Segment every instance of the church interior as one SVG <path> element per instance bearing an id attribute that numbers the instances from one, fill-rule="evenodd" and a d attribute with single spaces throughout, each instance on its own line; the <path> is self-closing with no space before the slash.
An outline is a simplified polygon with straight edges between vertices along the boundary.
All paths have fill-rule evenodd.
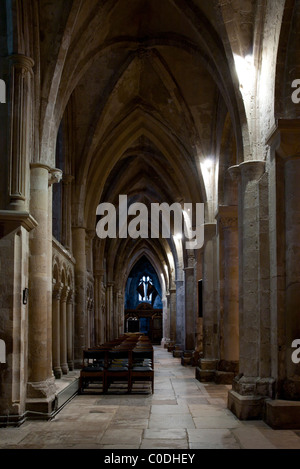
<path id="1" fill-rule="evenodd" d="M 141 397 L 152 411 L 149 424 L 139 405 L 140 419 L 132 429 L 133 439 L 142 425 L 151 442 L 152 432 L 166 432 L 174 445 L 181 431 L 190 432 L 191 448 L 217 445 L 213 428 L 231 433 L 233 421 L 238 427 L 240 443 L 245 432 L 265 430 L 264 437 L 256 436 L 256 444 L 300 446 L 300 287 L 300 0 L 0 0 L 0 8 L 0 133 L 1 149 L 0 198 L 0 448 L 12 443 L 7 434 L 50 424 L 80 410 L 77 426 L 87 411 L 97 418 L 135 403 Z M 142 393 L 124 392 L 110 390 L 105 360 L 103 379 L 109 390 L 79 392 L 84 352 L 105 349 L 109 357 L 108 344 L 121 345 L 120 339 L 143 347 L 143 340 L 155 355 L 143 357 L 150 369 Z M 151 215 L 133 218 L 141 207 L 179 207 L 183 225 L 204 236 L 200 244 L 187 243 L 189 230 L 176 231 L 175 215 L 170 217 L 170 236 L 150 236 Z M 114 236 L 99 234 L 100 206 L 116 210 L 106 221 Z M 125 426 L 115 424 L 115 446 Z M 190 414 L 180 422 L 173 419 L 184 409 Z M 124 408 L 116 423 L 131 418 Z M 197 428 L 206 431 L 204 440 L 197 441 Z M 191 386 L 184 395 L 182 379 Z M 221 411 L 224 419 L 212 426 Z M 97 400 L 102 410 L 91 410 Z M 128 218 L 123 219 L 124 199 Z M 142 230 L 145 221 L 150 231 Z"/>

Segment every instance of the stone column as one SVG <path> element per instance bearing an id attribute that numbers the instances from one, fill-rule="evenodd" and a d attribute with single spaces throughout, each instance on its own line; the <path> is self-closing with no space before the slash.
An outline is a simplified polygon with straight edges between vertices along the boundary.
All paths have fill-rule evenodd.
<path id="1" fill-rule="evenodd" d="M 219 357 L 219 335 L 217 313 L 217 285 L 216 272 L 217 258 L 216 235 L 216 223 L 206 223 L 204 226 L 203 264 L 203 357 L 199 361 L 199 368 L 196 376 L 198 380 L 204 382 L 213 381 L 215 378 L 215 374 Z"/>
<path id="2" fill-rule="evenodd" d="M 124 299 L 121 290 L 118 290 L 118 297 L 117 295 L 118 301 L 117 300 L 118 308 L 118 321 L 117 336 L 119 336 L 123 334 L 124 330 Z"/>
<path id="3" fill-rule="evenodd" d="M 217 383 L 231 384 L 233 379 L 238 374 L 239 348 L 239 291 L 238 236 L 238 206 L 220 206 L 217 218 L 218 222 L 220 262 L 219 270 L 220 284 L 220 360 L 216 374 Z"/>
<path id="4" fill-rule="evenodd" d="M 62 171 L 58 169 L 54 168 L 55 169 L 50 169 L 48 183 L 48 257 L 47 261 L 48 265 L 48 275 L 50 279 L 52 276 L 52 267 L 53 269 L 52 260 L 53 231 L 52 217 L 53 197 L 53 185 L 59 183 L 62 177 Z M 52 361 L 52 337 L 53 325 L 52 314 L 48 314 L 48 345 L 47 343 L 48 351 L 48 371 L 49 377 L 54 371 Z M 48 311 L 52 312 L 53 291 L 48 290 Z"/>
<path id="5" fill-rule="evenodd" d="M 101 326 L 100 318 L 101 314 L 100 307 L 100 289 L 101 277 L 99 271 L 95 271 L 94 274 L 94 290 L 95 306 L 94 310 L 95 330 L 95 338 L 96 344 L 100 344 Z"/>
<path id="6" fill-rule="evenodd" d="M 180 280 L 175 280 L 176 286 L 176 338 L 175 343 L 183 349 L 184 345 L 185 329 L 184 314 L 185 298 L 185 294 L 184 281 Z"/>
<path id="7" fill-rule="evenodd" d="M 9 209 L 13 210 L 26 211 L 25 203 L 28 192 L 27 179 L 28 181 L 28 172 L 30 159 L 29 155 L 31 143 L 32 125 L 32 91 L 31 86 L 32 74 L 32 70 L 34 63 L 32 59 L 23 55 L 16 54 L 9 57 L 10 69 L 11 99 L 11 123 L 9 140 L 10 142 L 9 153 L 10 164 L 9 171 L 9 194 L 10 200 Z"/>
<path id="8" fill-rule="evenodd" d="M 74 326 L 74 320 L 73 297 L 73 293 L 74 292 L 70 291 L 67 298 L 67 306 L 66 304 L 67 310 L 66 312 L 67 316 L 67 362 L 69 370 L 69 371 L 73 371 L 74 369 L 74 352 L 73 348 Z"/>
<path id="9" fill-rule="evenodd" d="M 166 294 L 165 299 L 165 301 L 163 301 L 163 331 L 162 346 L 170 341 L 170 294 Z"/>
<path id="10" fill-rule="evenodd" d="M 118 290 L 116 289 L 114 289 L 113 296 L 113 308 L 114 312 L 113 331 L 113 335 L 114 337 L 118 337 L 119 333 L 119 327 L 118 329 L 119 323 L 119 313 L 118 294 Z"/>
<path id="11" fill-rule="evenodd" d="M 100 269 L 95 272 L 94 276 L 95 282 L 94 281 L 95 299 L 95 327 L 96 335 L 95 333 L 96 344 L 100 344 L 105 342 L 104 336 L 105 336 L 104 330 L 105 326 L 105 319 L 103 316 L 103 309 L 102 311 L 103 300 L 105 296 L 103 284 L 104 270 Z"/>
<path id="12" fill-rule="evenodd" d="M 56 379 L 60 379 L 62 375 L 62 371 L 60 363 L 60 303 L 62 287 L 64 285 L 60 284 L 54 286 L 53 292 L 52 309 L 52 352 L 53 372 Z"/>
<path id="13" fill-rule="evenodd" d="M 106 313 L 107 325 L 106 327 L 107 331 L 107 340 L 111 340 L 115 338 L 114 335 L 113 325 L 114 323 L 114 305 L 113 301 L 114 291 L 114 282 L 109 282 L 107 283 L 106 294 L 106 298 L 107 304 L 106 308 L 107 314 Z"/>
<path id="14" fill-rule="evenodd" d="M 291 357 L 294 350 L 291 345 L 295 339 L 300 339 L 300 322 L 299 318 L 300 310 L 300 154 L 296 156 L 287 158 L 285 162 L 284 174 L 285 178 L 285 220 L 286 228 L 285 232 L 286 244 L 286 322 L 286 332 L 287 358 L 286 362 L 287 370 L 287 377 L 285 393 L 287 397 L 300 399 L 300 383 L 296 376 L 299 375 L 299 365 L 293 362 Z"/>
<path id="15" fill-rule="evenodd" d="M 268 280 L 269 273 L 265 267 L 265 263 L 268 258 L 268 243 L 264 241 L 267 235 L 267 230 L 264 226 L 268 207 L 268 197 L 261 197 L 261 193 L 264 183 L 265 162 L 261 161 L 246 161 L 237 168 L 233 166 L 232 171 L 239 173 L 239 232 L 240 244 L 239 267 L 240 276 L 239 289 L 239 315 L 240 335 L 239 346 L 240 350 L 239 369 L 241 377 L 236 377 L 233 382 L 233 388 L 228 397 L 228 407 L 241 419 L 261 418 L 265 399 L 272 397 L 274 390 L 274 380 L 266 375 L 265 363 L 270 363 L 270 345 L 267 334 L 269 329 L 268 317 L 269 310 L 265 311 L 263 299 L 267 292 L 263 290 L 264 277 Z"/>
<path id="16" fill-rule="evenodd" d="M 90 321 L 90 341 L 89 346 L 95 346 L 95 323 L 94 304 L 94 298 L 93 300 L 94 293 L 92 288 L 91 293 L 91 297 L 89 301 L 89 305 L 88 309 Z"/>
<path id="17" fill-rule="evenodd" d="M 86 275 L 86 231 L 84 227 L 73 227 L 72 233 L 73 235 L 73 253 L 76 261 L 75 266 L 75 307 L 74 330 L 75 330 L 74 337 L 75 338 L 74 345 L 74 364 L 75 368 L 80 368 L 82 364 L 82 355 L 86 345 L 87 316 L 86 305 L 86 284 L 87 280 Z"/>
<path id="18" fill-rule="evenodd" d="M 169 302 L 169 306 L 170 326 L 170 338 L 171 342 L 175 342 L 176 336 L 176 288 L 171 288 L 169 292 L 170 296 Z"/>
<path id="19" fill-rule="evenodd" d="M 52 409 L 52 402 L 55 398 L 55 391 L 54 376 L 49 376 L 49 371 L 53 366 L 49 362 L 48 350 L 49 330 L 48 325 L 49 319 L 49 315 L 52 316 L 52 311 L 48 311 L 49 307 L 48 294 L 52 289 L 52 280 L 49 274 L 48 266 L 49 252 L 48 229 L 48 198 L 49 168 L 41 164 L 35 164 L 31 166 L 31 197 L 30 206 L 31 212 L 38 223 L 37 228 L 31 232 L 30 241 L 29 286 L 29 316 L 28 339 L 28 359 L 29 367 L 28 384 L 27 388 L 28 392 L 27 406 L 28 410 L 38 409 L 47 413 Z"/>
<path id="20" fill-rule="evenodd" d="M 274 179 L 273 187 L 275 186 L 276 192 L 273 196 L 273 228 L 275 235 L 272 247 L 275 253 L 274 257 L 277 262 L 273 269 L 272 296 L 277 300 L 272 303 L 273 320 L 276 337 L 273 337 L 274 349 L 272 360 L 278 382 L 278 393 L 280 398 L 296 401 L 300 400 L 299 364 L 293 362 L 292 357 L 297 348 L 292 347 L 293 341 L 300 338 L 299 306 L 300 302 L 300 261 L 299 257 L 300 237 L 300 207 L 299 202 L 300 186 L 299 182 L 300 174 L 300 145 L 299 141 L 300 129 L 299 119 L 278 120 L 277 126 L 268 143 L 271 147 L 272 157 L 271 161 L 275 164 L 276 173 Z"/>
<path id="21" fill-rule="evenodd" d="M 107 321 L 106 300 L 106 287 L 104 284 L 104 277 L 102 277 L 101 286 L 100 307 L 101 333 L 100 337 L 101 339 L 101 343 L 103 343 L 107 341 Z"/>
<path id="22" fill-rule="evenodd" d="M 67 309 L 66 305 L 69 292 L 69 288 L 65 286 L 62 291 L 60 302 L 60 359 L 61 367 L 63 374 L 68 374 L 69 368 L 68 370 L 67 357 Z"/>
<path id="23" fill-rule="evenodd" d="M 188 257 L 188 266 L 184 269 L 185 275 L 185 341 L 184 350 L 192 351 L 195 349 L 196 341 L 196 318 L 195 285 L 195 276 L 194 267 L 195 261 L 194 257 Z"/>

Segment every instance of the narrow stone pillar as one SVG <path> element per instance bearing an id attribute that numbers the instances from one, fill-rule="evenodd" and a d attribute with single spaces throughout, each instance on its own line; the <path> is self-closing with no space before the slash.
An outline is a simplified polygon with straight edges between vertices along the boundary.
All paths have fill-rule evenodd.
<path id="1" fill-rule="evenodd" d="M 62 284 L 56 285 L 53 290 L 52 311 L 52 354 L 53 372 L 56 379 L 60 379 L 62 375 L 62 370 L 60 364 L 60 303 L 62 287 Z"/>
<path id="2" fill-rule="evenodd" d="M 101 336 L 100 334 L 101 343 L 103 343 L 107 341 L 107 320 L 106 299 L 106 287 L 104 284 L 104 277 L 102 277 L 101 286 L 101 300 L 100 305 L 101 303 L 100 309 L 101 307 L 100 314 L 100 318 L 101 324 L 100 323 Z"/>
<path id="3" fill-rule="evenodd" d="M 103 282 L 104 276 L 104 270 L 100 269 L 95 272 L 94 276 L 95 282 L 94 281 L 95 299 L 95 339 L 97 344 L 105 343 L 105 316 L 104 318 L 105 311 L 105 307 L 103 311 L 103 305 L 105 302 L 105 295 Z"/>
<path id="4" fill-rule="evenodd" d="M 52 280 L 49 276 L 48 261 L 49 253 L 48 230 L 48 196 L 49 168 L 40 164 L 35 164 L 31 166 L 31 194 L 30 209 L 32 214 L 38 223 L 37 228 L 31 232 L 30 239 L 29 287 L 29 316 L 28 339 L 28 358 L 29 370 L 27 391 L 27 408 L 31 410 L 34 408 L 46 412 L 50 412 L 52 406 L 51 402 L 55 399 L 55 393 L 54 376 L 49 376 L 49 371 L 52 367 L 52 363 L 49 367 L 48 344 L 48 340 L 52 339 L 48 337 L 49 329 L 48 327 L 49 315 L 52 316 L 52 311 L 48 311 L 49 307 L 48 294 L 52 289 Z"/>
<path id="5" fill-rule="evenodd" d="M 203 315 L 204 337 L 204 358 L 214 360 L 219 356 L 218 343 L 218 328 L 216 315 L 217 311 L 216 290 L 216 273 L 215 271 L 217 259 L 216 250 L 216 223 L 209 224 L 207 222 L 204 226 L 203 264 Z"/>
<path id="6" fill-rule="evenodd" d="M 10 202 L 9 206 L 10 210 L 26 211 L 25 204 L 28 188 L 27 184 L 28 176 L 30 143 L 32 130 L 32 104 L 33 90 L 31 89 L 32 71 L 34 64 L 32 59 L 23 55 L 16 54 L 9 57 L 10 69 L 11 99 L 11 113 L 10 146 L 9 191 Z"/>
<path id="7" fill-rule="evenodd" d="M 220 287 L 220 359 L 216 376 L 218 383 L 231 384 L 233 379 L 238 374 L 239 348 L 239 286 L 238 241 L 238 210 L 237 206 L 220 206 L 217 217 L 218 223 L 220 266 L 219 264 Z"/>
<path id="8" fill-rule="evenodd" d="M 170 340 L 170 294 L 166 294 L 165 299 L 163 302 L 163 333 L 162 344 L 168 343 Z"/>
<path id="9" fill-rule="evenodd" d="M 106 295 L 107 305 L 106 309 L 107 313 L 106 317 L 107 321 L 107 340 L 111 340 L 115 338 L 114 333 L 113 325 L 114 323 L 114 304 L 113 300 L 114 294 L 114 282 L 108 282 L 106 290 Z"/>
<path id="10" fill-rule="evenodd" d="M 74 369 L 74 354 L 73 347 L 74 325 L 74 312 L 73 305 L 74 307 L 73 297 L 73 293 L 74 292 L 70 291 L 67 298 L 67 312 L 66 310 L 67 316 L 67 362 L 69 370 L 69 371 L 73 371 Z"/>
<path id="11" fill-rule="evenodd" d="M 169 303 L 170 326 L 170 338 L 171 342 L 174 342 L 176 338 L 176 288 L 172 288 L 169 292 L 170 296 Z"/>
<path id="12" fill-rule="evenodd" d="M 60 359 L 61 367 L 63 374 L 68 374 L 69 368 L 68 370 L 67 357 L 67 309 L 66 305 L 69 292 L 69 287 L 64 287 L 62 291 L 60 302 Z"/>
<path id="13" fill-rule="evenodd" d="M 175 280 L 176 286 L 176 338 L 175 343 L 183 349 L 184 345 L 185 330 L 184 313 L 184 309 L 185 303 L 184 305 L 185 297 L 184 280 Z"/>
<path id="14" fill-rule="evenodd" d="M 196 334 L 197 330 L 196 325 L 196 313 L 195 290 L 195 277 L 194 266 L 195 262 L 194 257 L 188 257 L 188 266 L 184 269 L 185 275 L 185 341 L 184 350 L 192 351 L 195 349 L 196 341 Z"/>
<path id="15" fill-rule="evenodd" d="M 48 265 L 48 274 L 49 278 L 52 278 L 52 271 L 53 267 L 52 262 L 53 230 L 52 216 L 53 200 L 53 185 L 59 183 L 62 177 L 62 170 L 55 168 L 49 170 L 48 189 L 48 257 L 47 261 Z M 48 342 L 47 346 L 48 350 L 48 373 L 50 377 L 54 372 L 53 368 L 52 359 L 52 340 L 53 325 L 52 314 L 48 314 Z M 53 311 L 52 304 L 53 298 L 52 291 L 49 290 L 47 294 L 48 296 L 48 309 L 49 313 Z"/>
<path id="16" fill-rule="evenodd" d="M 217 315 L 217 284 L 216 273 L 217 257 L 216 234 L 216 223 L 206 223 L 204 226 L 203 264 L 203 357 L 199 361 L 199 369 L 196 370 L 196 376 L 199 381 L 204 382 L 214 381 L 216 369 L 219 358 L 219 335 Z"/>
<path id="17" fill-rule="evenodd" d="M 113 308 L 114 312 L 113 331 L 113 335 L 114 337 L 118 337 L 119 333 L 119 313 L 118 294 L 118 290 L 116 289 L 114 289 L 113 294 Z"/>
<path id="18" fill-rule="evenodd" d="M 121 290 L 118 290 L 118 323 L 117 336 L 119 336 L 123 334 L 124 332 L 124 298 Z"/>
<path id="19" fill-rule="evenodd" d="M 80 368 L 82 364 L 82 357 L 83 351 L 87 345 L 86 340 L 87 322 L 86 299 L 86 231 L 84 227 L 73 227 L 72 233 L 73 235 L 73 253 L 76 261 L 75 266 L 75 275 L 76 295 L 75 302 L 74 335 L 75 339 L 74 344 L 74 364 L 75 368 Z"/>
<path id="20" fill-rule="evenodd" d="M 101 282 L 101 276 L 98 270 L 97 272 L 94 272 L 94 292 L 95 306 L 94 310 L 95 318 L 94 316 L 95 322 L 95 340 L 96 344 L 100 344 L 101 328 L 101 324 L 100 320 L 101 314 L 101 300 L 100 296 Z"/>

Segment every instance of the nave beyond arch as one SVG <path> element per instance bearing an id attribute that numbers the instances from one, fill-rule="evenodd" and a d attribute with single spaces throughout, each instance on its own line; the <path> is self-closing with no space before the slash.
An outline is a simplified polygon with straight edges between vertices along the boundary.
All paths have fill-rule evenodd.
<path id="1" fill-rule="evenodd" d="M 138 298 L 136 289 L 130 290 L 131 273 L 146 259 L 151 268 L 138 270 L 139 279 L 149 277 L 159 297 L 161 316 L 161 345 L 174 344 L 180 352 L 197 356 L 195 375 L 199 381 L 232 386 L 228 391 L 228 409 L 241 420 L 263 419 L 271 425 L 299 428 L 300 366 L 292 360 L 294 340 L 300 339 L 299 200 L 299 105 L 291 99 L 294 81 L 300 77 L 299 40 L 300 0 L 209 1 L 199 0 L 46 0 L 0 2 L 0 77 L 7 85 L 7 103 L 0 103 L 3 170 L 0 175 L 0 248 L 1 272 L 0 339 L 5 345 L 5 362 L 0 364 L 0 423 L 18 424 L 35 414 L 47 419 L 57 406 L 57 381 L 81 367 L 83 350 L 109 341 L 124 333 L 128 295 Z M 97 235 L 98 205 L 109 203 L 119 212 L 120 196 L 126 196 L 127 208 L 155 204 L 204 207 L 202 248 L 187 248 L 182 233 L 172 232 L 170 237 L 130 236 L 122 231 L 124 219 L 116 218 L 119 236 L 102 238 Z M 193 210 L 192 229 L 198 223 Z M 147 295 L 138 300 L 148 303 Z"/>

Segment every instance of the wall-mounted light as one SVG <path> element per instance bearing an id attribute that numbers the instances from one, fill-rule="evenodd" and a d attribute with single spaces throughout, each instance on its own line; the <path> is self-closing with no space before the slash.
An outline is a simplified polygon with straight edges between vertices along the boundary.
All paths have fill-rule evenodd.
<path id="1" fill-rule="evenodd" d="M 28 299 L 28 295 L 29 291 L 28 288 L 25 288 L 23 291 L 23 305 L 27 305 Z"/>

